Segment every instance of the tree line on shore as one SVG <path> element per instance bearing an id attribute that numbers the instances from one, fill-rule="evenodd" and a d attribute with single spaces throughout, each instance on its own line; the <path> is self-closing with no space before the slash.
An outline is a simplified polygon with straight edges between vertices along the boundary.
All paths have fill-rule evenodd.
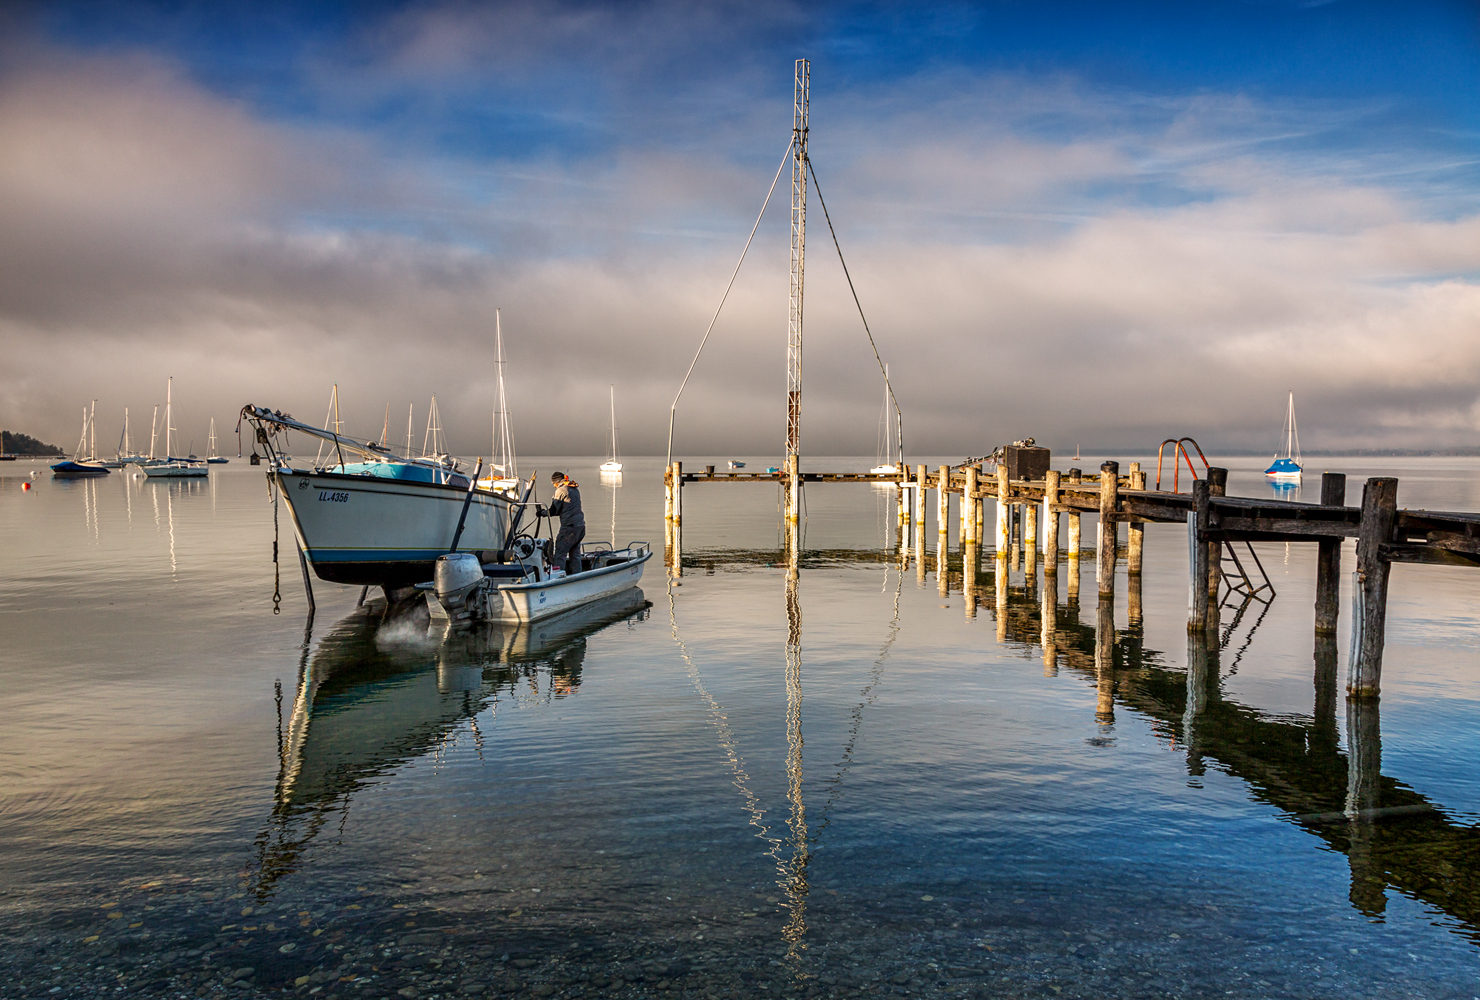
<path id="1" fill-rule="evenodd" d="M 61 456 L 65 453 L 57 446 L 45 443 L 26 434 L 9 431 L 0 431 L 0 453 L 30 456 Z"/>

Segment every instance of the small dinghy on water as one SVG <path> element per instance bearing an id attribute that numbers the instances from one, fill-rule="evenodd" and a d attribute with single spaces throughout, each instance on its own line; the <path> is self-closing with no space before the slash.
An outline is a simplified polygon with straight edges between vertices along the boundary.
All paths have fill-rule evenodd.
<path id="1" fill-rule="evenodd" d="M 1293 390 L 1289 395 L 1285 427 L 1286 445 L 1283 457 L 1276 455 L 1272 464 L 1265 472 L 1266 477 L 1277 484 L 1299 485 L 1302 475 L 1302 467 L 1300 463 L 1300 453 L 1293 402 Z"/>
<path id="2" fill-rule="evenodd" d="M 619 550 L 604 542 L 586 543 L 580 548 L 579 571 L 570 574 L 552 565 L 552 537 L 540 538 L 538 525 L 532 534 L 518 531 L 524 511 L 533 505 L 541 517 L 544 508 L 530 501 L 534 486 L 533 477 L 516 509 L 503 549 L 494 559 L 458 550 L 463 527 L 460 523 L 449 552 L 436 558 L 434 579 L 415 588 L 427 592 L 427 606 L 432 617 L 454 625 L 488 623 L 513 624 L 532 622 L 612 596 L 637 585 L 652 551 L 648 542 L 633 542 Z"/>

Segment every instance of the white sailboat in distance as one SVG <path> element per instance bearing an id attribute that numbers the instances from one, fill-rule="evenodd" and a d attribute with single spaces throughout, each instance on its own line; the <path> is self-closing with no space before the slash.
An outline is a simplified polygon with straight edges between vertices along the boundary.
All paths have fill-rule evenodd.
<path id="1" fill-rule="evenodd" d="M 1266 477 L 1278 483 L 1295 484 L 1300 482 L 1302 475 L 1301 459 L 1293 403 L 1293 390 L 1289 395 L 1285 426 L 1286 446 L 1283 457 L 1276 455 L 1272 464 L 1265 472 Z"/>
<path id="2" fill-rule="evenodd" d="M 614 400 L 614 384 L 610 388 L 611 434 L 611 448 L 609 460 L 600 466 L 600 472 L 605 473 L 620 473 L 624 469 L 618 455 L 617 436 L 615 423 Z"/>

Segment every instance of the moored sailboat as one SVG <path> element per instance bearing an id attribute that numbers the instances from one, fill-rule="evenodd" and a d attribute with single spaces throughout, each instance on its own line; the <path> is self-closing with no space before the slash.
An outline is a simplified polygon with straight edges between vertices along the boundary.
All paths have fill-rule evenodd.
<path id="1" fill-rule="evenodd" d="M 210 425 L 208 456 L 205 461 L 209 464 L 226 464 L 230 459 L 217 455 L 217 439 L 214 418 L 211 418 Z"/>
<path id="2" fill-rule="evenodd" d="M 610 422 L 611 430 L 610 455 L 609 460 L 600 466 L 600 471 L 604 474 L 622 473 L 623 466 L 618 456 L 614 403 L 614 384 L 610 388 L 610 412 L 611 418 Z"/>
<path id="3" fill-rule="evenodd" d="M 331 582 L 384 587 L 389 595 L 431 578 L 437 557 L 458 549 L 497 559 L 506 547 L 511 496 L 473 485 L 452 457 L 440 453 L 440 442 L 430 442 L 435 420 L 429 421 L 428 439 L 436 455 L 400 456 L 373 440 L 364 441 L 302 423 L 288 414 L 249 404 L 240 413 L 254 428 L 254 463 L 266 460 L 269 476 L 290 513 L 298 540 L 317 577 Z M 289 432 L 316 438 L 331 445 L 324 465 L 296 460 L 286 453 Z"/>
<path id="4" fill-rule="evenodd" d="M 1293 390 L 1289 395 L 1285 427 L 1286 445 L 1283 457 L 1277 454 L 1272 464 L 1265 472 L 1266 477 L 1273 481 L 1292 484 L 1301 482 L 1302 471 L 1300 453 L 1293 402 Z"/>
<path id="5" fill-rule="evenodd" d="M 62 479 L 96 477 L 110 474 L 110 468 L 97 460 L 95 450 L 95 431 L 93 422 L 96 401 L 94 399 L 91 411 L 84 406 L 81 436 L 72 460 L 57 463 L 50 466 L 54 477 Z M 89 454 L 84 457 L 84 450 Z"/>
<path id="6" fill-rule="evenodd" d="M 193 457 L 187 458 L 176 458 L 172 456 L 173 431 L 172 418 L 172 376 L 167 381 L 167 397 L 165 418 L 165 448 L 166 456 L 163 461 L 154 461 L 144 464 L 143 470 L 148 478 L 190 478 L 207 476 L 209 472 L 207 464 Z"/>

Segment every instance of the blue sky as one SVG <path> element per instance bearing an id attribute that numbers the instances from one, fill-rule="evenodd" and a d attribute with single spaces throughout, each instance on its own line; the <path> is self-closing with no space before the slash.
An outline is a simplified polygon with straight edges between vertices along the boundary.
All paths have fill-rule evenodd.
<path id="1" fill-rule="evenodd" d="M 331 4 L 51 3 L 9 9 L 0 58 L 0 205 L 14 209 L 0 236 L 23 273 L 0 280 L 0 334 L 12 358 L 120 358 L 138 386 L 57 387 L 23 367 L 0 376 L 0 407 L 40 415 L 43 434 L 64 438 L 80 392 L 143 407 L 172 365 L 185 398 L 228 357 L 227 397 L 314 410 L 333 380 L 368 413 L 434 392 L 476 451 L 488 392 L 486 332 L 493 307 L 503 308 L 512 359 L 535 371 L 562 357 L 576 402 L 561 421 L 530 421 L 528 448 L 598 451 L 606 381 L 623 379 L 633 448 L 659 447 L 667 406 L 787 141 L 792 60 L 812 59 L 813 156 L 842 239 L 923 443 L 948 453 L 1025 435 L 1132 448 L 1192 429 L 1224 448 L 1262 448 L 1294 387 L 1313 447 L 1450 447 L 1473 443 L 1480 428 L 1480 348 L 1470 346 L 1480 278 L 1480 3 L 1321 3 L 678 4 L 434 3 Z M 785 211 L 773 207 L 697 381 L 693 447 L 760 451 L 776 447 L 785 320 Z M 809 429 L 817 450 L 871 452 L 875 381 L 816 215 L 809 259 Z M 1114 413 L 1033 412 L 1033 393 L 990 394 L 988 374 L 1067 358 L 1149 388 Z M 929 389 L 944 362 L 982 373 L 962 386 L 991 442 L 965 436 Z M 1228 379 L 1227 401 L 1214 413 L 1179 385 L 1213 367 Z M 472 361 L 452 380 L 430 344 Z M 525 409 L 538 409 L 539 383 L 514 390 Z M 265 363 L 243 344 L 265 345 L 290 368 Z M 1404 345 L 1402 366 L 1383 356 L 1388 344 Z"/>

